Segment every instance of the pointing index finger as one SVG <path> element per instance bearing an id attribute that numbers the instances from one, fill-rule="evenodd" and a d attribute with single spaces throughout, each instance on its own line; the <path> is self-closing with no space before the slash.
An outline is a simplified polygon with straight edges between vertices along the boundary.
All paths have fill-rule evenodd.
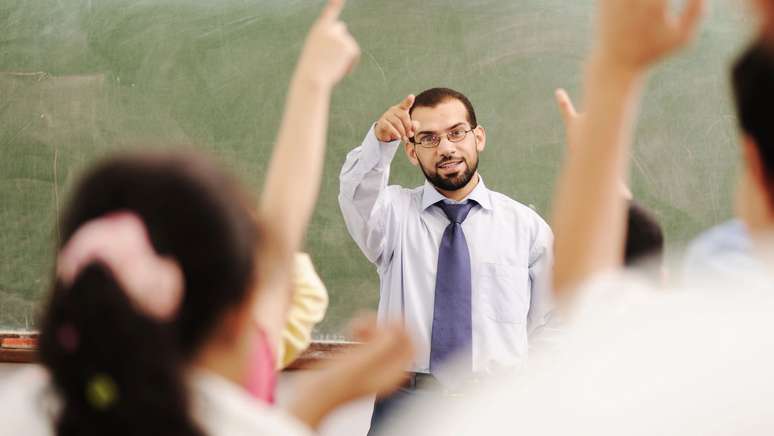
<path id="1" fill-rule="evenodd" d="M 413 94 L 409 94 L 399 105 L 400 108 L 404 110 L 409 110 L 413 104 L 414 102 L 415 97 Z"/>

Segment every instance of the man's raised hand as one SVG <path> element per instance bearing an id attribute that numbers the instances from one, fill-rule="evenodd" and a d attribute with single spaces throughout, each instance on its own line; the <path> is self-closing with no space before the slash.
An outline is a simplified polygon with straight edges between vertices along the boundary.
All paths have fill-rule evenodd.
<path id="1" fill-rule="evenodd" d="M 375 134 L 378 140 L 382 142 L 389 142 L 401 139 L 406 142 L 415 135 L 415 131 L 418 126 L 416 122 L 412 122 L 409 113 L 410 109 L 414 103 L 415 96 L 411 93 L 399 103 L 391 107 L 380 117 L 375 126 Z"/>

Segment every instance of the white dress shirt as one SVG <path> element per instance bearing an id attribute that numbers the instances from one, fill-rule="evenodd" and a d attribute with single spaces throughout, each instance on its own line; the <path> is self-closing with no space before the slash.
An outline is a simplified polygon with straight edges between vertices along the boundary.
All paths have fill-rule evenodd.
<path id="1" fill-rule="evenodd" d="M 201 369 L 194 369 L 188 380 L 189 396 L 192 418 L 208 436 L 312 436 L 312 431 L 303 424 L 279 409 L 268 406 L 252 397 L 241 387 L 212 372 Z M 52 436 L 56 434 L 53 422 L 60 408 L 60 400 L 55 393 L 47 370 L 38 365 L 29 365 L 15 372 L 0 384 L 0 434 L 7 435 Z"/>
<path id="2" fill-rule="evenodd" d="M 339 201 L 348 230 L 367 258 L 376 265 L 380 280 L 379 320 L 401 320 L 410 332 L 418 348 L 411 371 L 428 373 L 438 251 L 444 230 L 450 222 L 443 211 L 434 204 L 440 201 L 454 202 L 441 195 L 430 183 L 413 189 L 387 185 L 390 165 L 400 142 L 380 143 L 371 128 L 361 145 L 349 153 L 341 172 Z M 549 278 L 552 261 L 553 235 L 548 225 L 531 209 L 499 193 L 488 190 L 480 177 L 478 184 L 465 200 L 477 202 L 462 225 L 470 253 L 472 286 L 473 372 L 490 373 L 520 365 L 528 354 L 527 336 L 545 326 L 551 309 Z"/>

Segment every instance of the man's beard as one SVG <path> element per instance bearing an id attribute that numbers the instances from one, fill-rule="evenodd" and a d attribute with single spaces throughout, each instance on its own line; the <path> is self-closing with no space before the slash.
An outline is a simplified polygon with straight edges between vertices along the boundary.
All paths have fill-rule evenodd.
<path id="1" fill-rule="evenodd" d="M 467 185 L 477 171 L 478 161 L 478 155 L 473 166 L 469 165 L 468 161 L 464 157 L 462 159 L 467 169 L 461 174 L 448 178 L 442 176 L 437 172 L 431 176 L 424 168 L 420 161 L 420 167 L 426 178 L 431 184 L 440 189 L 446 191 L 455 191 L 462 188 Z M 446 159 L 438 164 L 441 164 L 453 159 Z"/>

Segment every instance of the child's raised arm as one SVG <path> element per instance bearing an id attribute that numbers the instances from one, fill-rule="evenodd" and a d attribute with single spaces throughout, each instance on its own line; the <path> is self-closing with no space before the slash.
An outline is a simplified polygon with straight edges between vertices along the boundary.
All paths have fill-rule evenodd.
<path id="1" fill-rule="evenodd" d="M 323 167 L 330 98 L 334 87 L 350 70 L 360 55 L 358 45 L 338 18 L 343 6 L 343 0 L 330 0 L 310 31 L 291 81 L 284 114 L 269 168 L 259 208 L 264 240 L 259 254 L 258 287 L 259 322 L 276 346 L 284 321 L 290 294 L 290 275 L 294 253 L 300 249 L 318 195 Z"/>
<path id="2" fill-rule="evenodd" d="M 559 297 L 568 296 L 566 291 L 597 273 L 614 269 L 622 264 L 625 220 L 625 201 L 619 193 L 619 180 L 626 180 L 633 129 L 645 74 L 651 66 L 691 40 L 696 31 L 705 0 L 689 0 L 681 16 L 675 17 L 669 12 L 669 0 L 599 0 L 596 39 L 592 54 L 588 57 L 584 85 L 584 118 L 572 135 L 576 142 L 563 167 L 554 201 L 552 222 L 555 234 L 555 258 L 554 285 Z"/>

